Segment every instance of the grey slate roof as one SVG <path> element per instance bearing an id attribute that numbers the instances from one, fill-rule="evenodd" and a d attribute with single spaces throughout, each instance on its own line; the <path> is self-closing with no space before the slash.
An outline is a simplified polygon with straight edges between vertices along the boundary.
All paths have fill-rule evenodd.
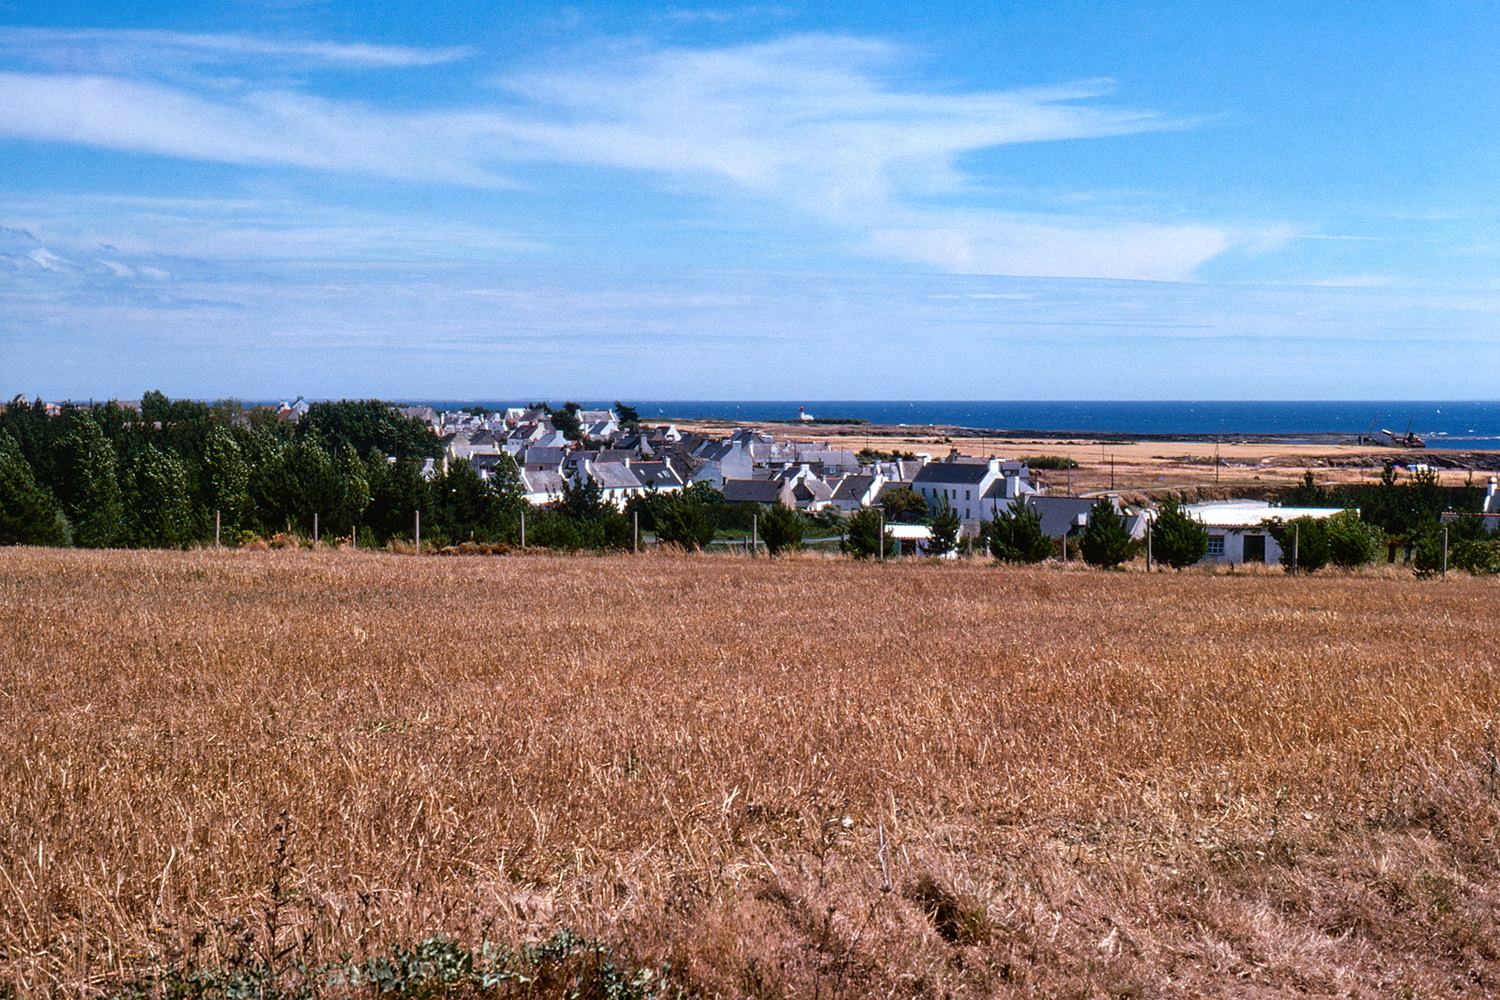
<path id="1" fill-rule="evenodd" d="M 948 462 L 932 462 L 923 467 L 913 479 L 913 484 L 928 484 L 937 483 L 946 484 L 971 485 L 980 483 L 990 472 L 988 463 Z"/>

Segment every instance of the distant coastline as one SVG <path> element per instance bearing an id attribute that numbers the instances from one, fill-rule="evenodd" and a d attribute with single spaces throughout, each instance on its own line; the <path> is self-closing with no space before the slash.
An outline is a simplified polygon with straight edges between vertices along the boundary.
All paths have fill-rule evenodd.
<path id="1" fill-rule="evenodd" d="M 779 423 L 799 425 L 799 410 L 814 418 L 843 417 L 869 422 L 860 429 L 876 435 L 881 427 L 942 427 L 956 436 L 1004 436 L 1062 440 L 1081 437 L 1125 440 L 1264 440 L 1334 444 L 1352 441 L 1372 430 L 1413 431 L 1425 439 L 1429 449 L 1500 450 L 1500 401 L 1043 401 L 649 400 L 625 399 L 648 422 L 717 420 L 733 423 Z M 493 409 L 526 404 L 532 400 L 419 400 L 441 409 L 480 405 Z M 578 400 L 586 408 L 611 408 L 613 400 Z"/>

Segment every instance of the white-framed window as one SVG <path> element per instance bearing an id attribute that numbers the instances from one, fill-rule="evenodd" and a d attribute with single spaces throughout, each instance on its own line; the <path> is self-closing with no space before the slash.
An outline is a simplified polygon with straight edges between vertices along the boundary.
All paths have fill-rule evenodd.
<path id="1" fill-rule="evenodd" d="M 1225 550 L 1225 537 L 1222 535 L 1208 535 L 1206 557 L 1223 557 Z"/>

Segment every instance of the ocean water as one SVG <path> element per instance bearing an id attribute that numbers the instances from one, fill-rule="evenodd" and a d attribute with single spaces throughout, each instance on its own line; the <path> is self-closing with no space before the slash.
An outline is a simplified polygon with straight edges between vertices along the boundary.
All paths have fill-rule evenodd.
<path id="1" fill-rule="evenodd" d="M 797 419 L 801 407 L 814 418 L 851 417 L 877 424 L 946 425 L 1005 432 L 1040 431 L 1094 435 L 1127 434 L 1174 436 L 1265 434 L 1295 439 L 1300 435 L 1345 435 L 1352 438 L 1376 428 L 1403 434 L 1408 428 L 1424 438 L 1429 448 L 1500 450 L 1500 401 L 1322 401 L 1300 402 L 1232 401 L 843 401 L 833 400 L 747 401 L 626 400 L 647 420 L 711 418 L 752 421 Z M 526 401 L 477 401 L 491 408 L 526 405 Z M 578 400 L 586 408 L 610 409 L 614 401 Z M 458 408 L 476 401 L 433 401 L 437 408 Z"/>

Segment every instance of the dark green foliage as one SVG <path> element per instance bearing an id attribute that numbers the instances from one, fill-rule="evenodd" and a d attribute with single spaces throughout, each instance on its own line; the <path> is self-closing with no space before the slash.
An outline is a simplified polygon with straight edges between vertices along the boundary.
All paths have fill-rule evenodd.
<path id="1" fill-rule="evenodd" d="M 66 491 L 61 499 L 73 525 L 75 545 L 92 548 L 104 548 L 122 543 L 127 533 L 126 514 L 115 449 L 90 412 L 81 411 L 68 417 L 71 428 L 60 444 L 58 451 L 58 470 Z"/>
<path id="2" fill-rule="evenodd" d="M 369 503 L 370 495 L 364 464 L 351 455 L 336 461 L 315 442 L 297 441 L 273 450 L 263 461 L 251 466 L 250 495 L 255 507 L 257 519 L 266 533 L 284 530 L 289 526 L 297 531 L 312 533 L 314 513 L 318 516 L 320 532 L 335 535 L 348 534 Z"/>
<path id="3" fill-rule="evenodd" d="M 378 399 L 312 403 L 298 425 L 297 433 L 300 440 L 316 439 L 331 453 L 365 455 L 373 448 L 399 459 L 415 457 L 438 457 L 442 452 L 441 442 L 423 422 L 402 414 L 391 404 Z"/>
<path id="4" fill-rule="evenodd" d="M 925 519 L 929 512 L 927 501 L 921 494 L 905 486 L 899 486 L 884 491 L 880 494 L 879 502 L 884 511 L 888 523 L 913 523 Z"/>
<path id="5" fill-rule="evenodd" d="M 580 407 L 576 402 L 567 402 L 562 410 L 551 411 L 551 421 L 554 428 L 561 433 L 569 441 L 578 441 L 582 436 L 582 426 L 578 414 Z"/>
<path id="6" fill-rule="evenodd" d="M 871 464 L 882 461 L 909 460 L 916 460 L 916 454 L 910 451 L 885 451 L 864 447 L 856 455 L 856 460 L 862 464 Z"/>
<path id="7" fill-rule="evenodd" d="M 1364 565 L 1370 561 L 1374 554 L 1378 530 L 1364 523 L 1356 511 L 1346 510 L 1324 521 L 1324 531 L 1327 541 L 1329 561 L 1341 568 L 1349 569 Z"/>
<path id="8" fill-rule="evenodd" d="M 1416 547 L 1413 559 L 1414 573 L 1421 578 L 1430 577 L 1441 572 L 1444 567 L 1444 534 L 1438 525 L 1428 525 L 1415 537 Z"/>
<path id="9" fill-rule="evenodd" d="M 367 481 L 369 485 L 370 502 L 361 519 L 362 525 L 367 526 L 380 544 L 395 538 L 411 538 L 414 533 L 416 516 L 419 511 L 427 523 L 432 524 L 432 501 L 430 484 L 422 478 L 420 461 L 414 458 L 390 462 L 378 449 L 371 451 L 365 463 Z"/>
<path id="10" fill-rule="evenodd" d="M 128 481 L 128 494 L 130 518 L 130 542 L 141 547 L 170 548 L 184 547 L 196 539 L 197 534 L 191 497 L 191 486 L 186 464 L 174 455 L 164 452 L 148 444 L 132 463 Z"/>
<path id="11" fill-rule="evenodd" d="M 769 553 L 774 556 L 784 551 L 800 549 L 806 534 L 807 520 L 801 513 L 778 503 L 759 509 L 757 519 L 759 537 L 765 544 Z"/>
<path id="12" fill-rule="evenodd" d="M 1314 572 L 1328 564 L 1330 557 L 1329 540 L 1326 519 L 1302 517 L 1282 523 L 1270 523 L 1269 528 L 1282 550 L 1281 564 L 1290 572 Z"/>
<path id="13" fill-rule="evenodd" d="M 46 487 L 38 483 L 18 444 L 6 433 L 0 431 L 0 545 L 21 544 L 59 546 L 70 542 L 70 529 L 59 505 Z"/>
<path id="14" fill-rule="evenodd" d="M 1053 455 L 1040 455 L 1027 458 L 1026 463 L 1033 470 L 1067 470 L 1080 468 L 1079 464 L 1070 457 Z"/>
<path id="15" fill-rule="evenodd" d="M 449 542 L 471 541 L 484 542 L 510 541 L 518 537 L 519 529 L 516 512 L 508 508 L 490 481 L 479 475 L 468 461 L 460 459 L 450 463 L 446 472 L 432 481 L 431 488 L 433 500 L 431 520 L 432 537 L 437 538 L 439 533 Z"/>
<path id="16" fill-rule="evenodd" d="M 633 430 L 638 427 L 640 420 L 639 414 L 636 408 L 627 405 L 617 400 L 614 405 L 614 409 L 618 422 L 623 429 Z"/>
<path id="17" fill-rule="evenodd" d="M 1207 552 L 1208 534 L 1204 526 L 1185 511 L 1179 500 L 1169 497 L 1162 504 L 1152 523 L 1151 532 L 1152 557 L 1177 570 L 1194 564 L 1201 560 Z"/>
<path id="18" fill-rule="evenodd" d="M 710 501 L 705 503 L 702 492 L 689 489 L 681 493 L 665 495 L 656 506 L 655 514 L 657 539 L 661 542 L 693 551 L 703 548 L 711 541 L 718 527 L 717 512 Z"/>
<path id="19" fill-rule="evenodd" d="M 1010 505 L 1007 511 L 986 525 L 985 536 L 989 550 L 993 557 L 1003 562 L 1034 563 L 1045 560 L 1052 554 L 1052 540 L 1043 532 L 1040 513 L 1017 497 Z"/>
<path id="20" fill-rule="evenodd" d="M 963 521 L 947 502 L 942 501 L 933 516 L 931 522 L 932 537 L 927 548 L 928 555 L 941 557 L 957 549 L 959 535 Z"/>
<path id="21" fill-rule="evenodd" d="M 890 536 L 889 531 L 882 532 L 883 517 L 880 511 L 870 508 L 862 508 L 850 516 L 847 522 L 845 537 L 841 545 L 842 550 L 859 559 L 873 558 L 883 554 L 887 556 L 897 554 L 900 545 Z"/>
<path id="22" fill-rule="evenodd" d="M 1129 534 L 1123 516 L 1117 513 L 1110 497 L 1100 497 L 1090 509 L 1089 522 L 1079 540 L 1080 550 L 1085 561 L 1091 565 L 1104 568 L 1114 568 L 1128 560 L 1134 555 L 1136 544 Z"/>
<path id="23" fill-rule="evenodd" d="M 250 469 L 240 445 L 233 434 L 223 426 L 215 425 L 210 429 L 204 442 L 202 462 L 199 471 L 199 492 L 207 515 L 218 512 L 222 533 L 232 532 L 249 523 L 253 512 L 249 491 Z"/>
<path id="24" fill-rule="evenodd" d="M 1437 523 L 1442 513 L 1449 510 L 1476 511 L 1483 495 L 1481 489 L 1470 484 L 1451 487 L 1441 486 L 1436 471 L 1419 470 L 1404 478 L 1394 466 L 1388 463 L 1382 473 L 1379 483 L 1343 485 L 1324 488 L 1317 486 L 1310 471 L 1305 475 L 1303 483 L 1283 494 L 1279 502 L 1286 506 L 1316 506 L 1359 510 L 1361 519 L 1367 524 L 1377 527 L 1391 537 L 1402 538 L 1421 533 L 1426 527 Z"/>
<path id="25" fill-rule="evenodd" d="M 1450 532 L 1450 562 L 1454 568 L 1461 569 L 1476 575 L 1488 575 L 1500 573 L 1500 539 L 1486 535 L 1479 537 L 1456 537 L 1456 532 Z"/>

